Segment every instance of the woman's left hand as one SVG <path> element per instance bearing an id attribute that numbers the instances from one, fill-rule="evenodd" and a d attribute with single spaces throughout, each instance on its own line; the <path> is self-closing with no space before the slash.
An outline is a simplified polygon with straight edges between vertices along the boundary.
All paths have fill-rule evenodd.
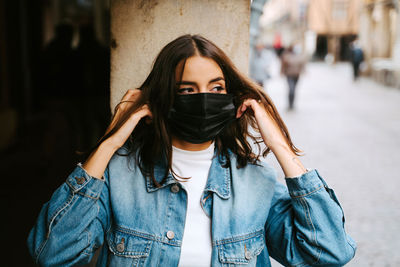
<path id="1" fill-rule="evenodd" d="M 273 152 L 274 147 L 278 146 L 287 145 L 287 143 L 278 125 L 272 117 L 266 110 L 263 104 L 254 99 L 246 99 L 238 109 L 237 111 L 236 118 L 240 118 L 245 112 L 252 112 L 252 115 L 254 115 L 262 137 L 266 146 L 270 148 Z"/>
<path id="2" fill-rule="evenodd" d="M 252 112 L 252 114 L 255 118 L 261 135 L 266 146 L 271 149 L 278 161 L 286 177 L 298 177 L 307 171 L 290 147 L 280 128 L 275 120 L 267 111 L 263 104 L 254 99 L 246 99 L 238 109 L 235 117 L 239 118 L 246 112 Z"/>

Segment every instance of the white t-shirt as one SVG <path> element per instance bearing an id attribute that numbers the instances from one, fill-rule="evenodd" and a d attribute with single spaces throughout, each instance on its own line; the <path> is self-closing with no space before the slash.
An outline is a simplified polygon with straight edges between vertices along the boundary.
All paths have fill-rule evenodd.
<path id="1" fill-rule="evenodd" d="M 207 181 L 209 171 L 214 153 L 214 142 L 207 149 L 199 151 L 188 151 L 172 147 L 173 151 L 172 160 L 172 170 L 178 175 L 185 178 L 192 177 L 185 182 L 180 182 L 188 194 L 188 201 L 186 219 L 183 237 L 179 267 L 202 267 L 211 265 L 212 244 L 211 239 L 211 219 L 206 215 L 201 206 L 201 197 Z"/>

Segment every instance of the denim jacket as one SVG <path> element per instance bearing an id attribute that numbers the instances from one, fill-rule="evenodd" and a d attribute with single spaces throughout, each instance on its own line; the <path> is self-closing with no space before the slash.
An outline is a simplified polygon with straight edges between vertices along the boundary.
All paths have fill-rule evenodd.
<path id="1" fill-rule="evenodd" d="M 102 246 L 96 266 L 178 266 L 184 229 L 187 204 L 187 194 L 183 187 L 170 175 L 159 189 L 149 179 L 145 178 L 132 159 L 125 156 L 114 155 L 109 163 L 102 180 L 90 177 L 79 164 L 43 207 L 35 225 L 28 236 L 28 246 L 31 254 L 35 261 L 42 266 L 72 266 L 88 263 L 97 249 Z M 299 177 L 286 179 L 287 187 L 277 182 L 275 170 L 263 161 L 258 165 L 249 164 L 243 168 L 237 168 L 235 155 L 231 154 L 228 167 L 224 167 L 227 159 L 219 155 L 213 158 L 208 179 L 201 198 L 201 204 L 204 211 L 211 219 L 212 239 L 212 266 L 270 266 L 269 255 L 285 266 L 342 266 L 354 256 L 356 248 L 354 241 L 345 233 L 343 212 L 334 193 L 315 170 L 310 171 Z M 162 164 L 155 166 L 155 176 L 157 181 L 161 181 L 166 167 Z"/>

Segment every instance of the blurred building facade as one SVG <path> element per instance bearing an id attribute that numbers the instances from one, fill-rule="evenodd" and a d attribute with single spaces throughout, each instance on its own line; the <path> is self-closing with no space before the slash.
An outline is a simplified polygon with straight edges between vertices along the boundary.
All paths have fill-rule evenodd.
<path id="1" fill-rule="evenodd" d="M 369 58 L 387 58 L 391 57 L 393 53 L 394 43 L 396 39 L 396 21 L 398 16 L 397 12 L 398 0 L 393 1 L 381 0 L 365 0 L 360 13 L 361 27 L 359 33 L 361 42 Z"/>
<path id="2" fill-rule="evenodd" d="M 389 86 L 400 87 L 400 33 L 399 0 L 364 0 L 360 13 L 360 23 L 359 38 L 365 54 L 367 68 L 366 72 L 372 76 L 377 81 Z"/>
<path id="3" fill-rule="evenodd" d="M 400 19 L 399 12 L 400 0 L 268 0 L 264 6 L 264 11 L 260 21 L 260 35 L 257 42 L 271 48 L 278 39 L 284 48 L 293 45 L 300 47 L 302 51 L 316 59 L 324 59 L 330 62 L 351 60 L 351 42 L 357 39 L 363 51 L 365 60 L 362 69 L 363 75 L 369 75 L 377 81 L 389 86 L 400 87 Z"/>
<path id="4" fill-rule="evenodd" d="M 283 46 L 295 45 L 299 45 L 304 52 L 317 58 L 322 59 L 328 54 L 332 56 L 334 60 L 344 60 L 348 59 L 348 47 L 350 42 L 354 39 L 358 32 L 359 28 L 359 10 L 361 6 L 362 0 L 269 0 L 264 7 L 264 14 L 260 21 L 263 30 L 262 43 L 271 44 L 277 35 L 281 38 Z"/>
<path id="5" fill-rule="evenodd" d="M 331 55 L 334 61 L 341 60 L 345 60 L 349 58 L 349 44 L 357 35 L 359 28 L 359 12 L 362 0 L 309 0 L 308 19 L 308 27 L 311 31 L 315 32 L 317 36 L 316 43 L 316 56 L 323 59 L 327 54 Z"/>

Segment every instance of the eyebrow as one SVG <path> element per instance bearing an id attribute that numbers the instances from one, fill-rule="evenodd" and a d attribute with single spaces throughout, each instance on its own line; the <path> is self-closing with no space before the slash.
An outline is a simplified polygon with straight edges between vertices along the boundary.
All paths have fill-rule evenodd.
<path id="1" fill-rule="evenodd" d="M 196 83 L 191 81 L 181 81 L 176 83 L 178 85 L 196 85 Z M 224 78 L 220 77 L 216 77 L 218 78 L 215 78 L 209 81 L 208 84 L 222 80 L 225 81 Z"/>

